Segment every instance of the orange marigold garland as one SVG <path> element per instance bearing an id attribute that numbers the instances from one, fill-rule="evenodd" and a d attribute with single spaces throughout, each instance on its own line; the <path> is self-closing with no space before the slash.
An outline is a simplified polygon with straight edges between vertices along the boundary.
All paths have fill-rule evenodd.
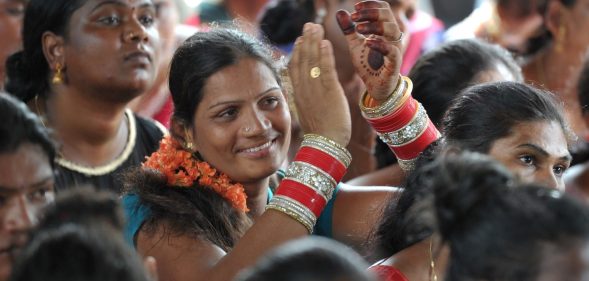
<path id="1" fill-rule="evenodd" d="M 175 139 L 168 135 L 161 140 L 159 149 L 148 157 L 146 162 L 143 163 L 143 167 L 157 170 L 165 176 L 169 185 L 183 187 L 192 187 L 196 180 L 199 185 L 209 187 L 231 203 L 234 208 L 247 212 L 249 211 L 246 204 L 247 197 L 243 186 L 232 182 L 227 175 L 217 171 L 206 162 L 200 161 L 194 158 L 191 153 L 183 149 Z"/>

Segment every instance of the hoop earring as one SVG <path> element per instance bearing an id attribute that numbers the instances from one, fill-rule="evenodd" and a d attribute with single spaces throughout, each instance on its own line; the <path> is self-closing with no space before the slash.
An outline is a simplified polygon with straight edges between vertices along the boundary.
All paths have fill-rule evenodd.
<path id="1" fill-rule="evenodd" d="M 62 67 L 60 63 L 57 63 L 56 67 L 56 71 L 54 75 L 53 76 L 52 80 L 52 84 L 62 84 L 63 82 L 63 78 Z"/>

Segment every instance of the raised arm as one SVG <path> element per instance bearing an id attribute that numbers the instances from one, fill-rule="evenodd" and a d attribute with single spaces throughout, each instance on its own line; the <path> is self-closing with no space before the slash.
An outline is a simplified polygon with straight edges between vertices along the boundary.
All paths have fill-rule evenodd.
<path id="1" fill-rule="evenodd" d="M 388 3 L 383 1 L 364 1 L 356 4 L 352 13 L 342 10 L 337 13 L 337 20 L 346 38 L 354 66 L 365 84 L 367 91 L 360 101 L 360 107 L 364 116 L 384 142 L 388 144 L 397 157 L 400 165 L 405 171 L 411 170 L 416 159 L 423 150 L 440 137 L 440 133 L 431 122 L 422 106 L 411 97 L 412 84 L 409 78 L 400 76 L 400 67 L 402 59 L 401 49 L 404 35 L 400 30 L 393 13 Z"/>

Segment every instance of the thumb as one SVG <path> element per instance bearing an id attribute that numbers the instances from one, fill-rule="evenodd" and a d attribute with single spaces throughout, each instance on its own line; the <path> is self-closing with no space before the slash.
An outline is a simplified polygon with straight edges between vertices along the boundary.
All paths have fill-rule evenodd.
<path id="1" fill-rule="evenodd" d="M 350 48 L 351 49 L 358 45 L 362 44 L 364 36 L 356 32 L 355 25 L 351 18 L 351 15 L 345 10 L 338 10 L 336 14 L 336 19 L 340 28 L 344 34 Z"/>

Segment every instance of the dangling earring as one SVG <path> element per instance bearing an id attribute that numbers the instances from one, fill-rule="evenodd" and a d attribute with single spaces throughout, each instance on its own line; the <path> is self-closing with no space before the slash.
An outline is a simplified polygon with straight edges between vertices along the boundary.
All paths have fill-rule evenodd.
<path id="1" fill-rule="evenodd" d="M 62 67 L 60 63 L 57 63 L 56 67 L 56 71 L 52 79 L 52 83 L 55 84 L 59 84 L 63 83 L 63 80 Z"/>
<path id="2" fill-rule="evenodd" d="M 562 22 L 561 22 L 558 29 L 558 32 L 555 44 L 555 48 L 556 52 L 560 53 L 563 52 L 564 47 L 564 42 L 566 35 L 566 28 Z"/>
<path id="3" fill-rule="evenodd" d="M 185 140 L 184 145 L 185 150 L 192 152 L 193 147 L 194 147 L 191 137 L 189 133 L 188 128 L 185 127 L 184 130 L 184 136 Z"/>

